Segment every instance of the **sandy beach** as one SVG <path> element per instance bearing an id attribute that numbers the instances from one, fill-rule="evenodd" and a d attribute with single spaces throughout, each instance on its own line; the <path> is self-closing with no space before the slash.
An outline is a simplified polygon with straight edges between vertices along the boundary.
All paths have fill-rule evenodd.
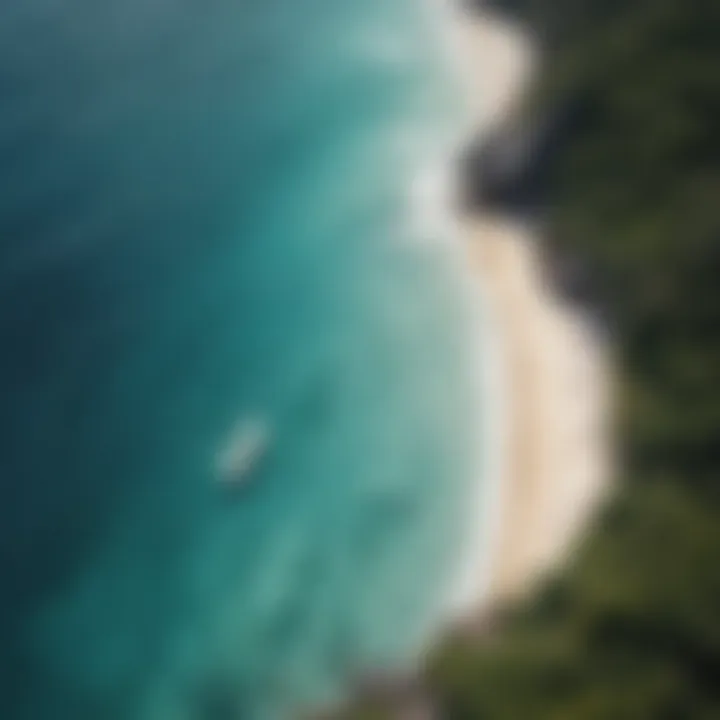
<path id="1" fill-rule="evenodd" d="M 610 362 L 608 350 L 583 313 L 548 287 L 543 270 L 541 237 L 516 218 L 477 211 L 460 222 L 468 254 L 497 331 L 502 370 L 499 394 L 503 403 L 499 473 L 493 499 L 493 525 L 489 556 L 485 562 L 481 611 L 533 589 L 535 582 L 563 560 L 580 539 L 594 509 L 607 492 L 611 475 L 610 414 Z M 510 116 L 524 93 L 538 63 L 531 38 L 502 17 L 486 12 L 472 15 L 458 9 L 452 12 L 452 33 L 461 77 L 470 100 L 473 129 L 478 136 Z"/>

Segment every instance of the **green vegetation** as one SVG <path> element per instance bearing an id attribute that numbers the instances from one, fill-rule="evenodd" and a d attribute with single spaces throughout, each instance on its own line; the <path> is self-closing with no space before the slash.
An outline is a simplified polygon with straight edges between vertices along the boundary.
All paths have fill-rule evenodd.
<path id="1" fill-rule="evenodd" d="M 527 606 L 516 609 L 494 641 L 479 643 L 452 639 L 428 662 L 427 681 L 445 718 L 626 720 L 720 717 L 720 365 L 720 3 L 682 0 L 518 0 L 512 8 L 538 30 L 546 45 L 546 66 L 533 101 L 536 107 L 572 106 L 574 119 L 545 168 L 551 244 L 560 252 L 584 257 L 595 273 L 618 346 L 621 371 L 618 434 L 624 453 L 620 497 L 607 509 L 574 562 Z"/>
<path id="2" fill-rule="evenodd" d="M 720 3 L 716 0 L 507 0 L 501 4 L 536 28 L 546 50 L 546 65 L 533 101 L 536 108 L 573 107 L 573 119 L 544 168 L 550 243 L 557 251 L 582 257 L 592 268 L 617 344 L 621 369 L 618 430 L 623 456 L 620 496 L 607 508 L 571 565 L 526 605 L 512 610 L 500 629 L 482 641 L 451 638 L 428 661 L 424 681 L 443 718 L 451 720 L 671 720 L 720 718 L 720 267 Z"/>

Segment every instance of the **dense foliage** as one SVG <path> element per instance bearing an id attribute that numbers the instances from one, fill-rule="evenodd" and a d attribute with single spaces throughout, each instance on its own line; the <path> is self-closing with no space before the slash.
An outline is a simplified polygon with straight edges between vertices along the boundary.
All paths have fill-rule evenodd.
<path id="1" fill-rule="evenodd" d="M 720 718 L 720 491 L 717 480 L 720 447 L 720 2 L 705 0 L 497 0 L 499 4 L 535 28 L 546 51 L 546 64 L 533 101 L 537 110 L 562 106 L 573 107 L 573 119 L 543 170 L 550 242 L 560 256 L 569 253 L 585 258 L 592 269 L 618 347 L 620 364 L 618 436 L 623 452 L 621 489 L 571 564 L 531 602 L 512 611 L 498 632 L 478 643 L 476 639 L 450 638 L 429 661 L 424 682 L 444 719 L 651 720 Z"/>

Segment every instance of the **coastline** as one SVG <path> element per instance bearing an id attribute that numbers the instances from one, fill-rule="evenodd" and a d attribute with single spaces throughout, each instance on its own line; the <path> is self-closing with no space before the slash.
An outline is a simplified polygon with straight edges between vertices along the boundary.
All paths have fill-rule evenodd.
<path id="1" fill-rule="evenodd" d="M 461 240 L 493 328 L 493 349 L 489 356 L 490 375 L 484 384 L 492 385 L 493 423 L 500 425 L 492 440 L 491 480 L 484 474 L 475 541 L 483 552 L 469 553 L 475 564 L 473 577 L 462 577 L 463 589 L 453 607 L 456 617 L 477 622 L 502 603 L 519 599 L 564 559 L 581 538 L 594 510 L 608 492 L 611 474 L 610 413 L 610 361 L 607 347 L 582 312 L 547 283 L 540 234 L 513 216 L 475 208 L 458 217 Z M 538 66 L 537 52 L 529 35 L 504 17 L 483 9 L 465 10 L 452 0 L 444 0 L 448 31 L 463 91 L 468 100 L 472 138 L 484 138 L 489 131 L 512 118 Z"/>
<path id="2" fill-rule="evenodd" d="M 698 183 L 698 159 L 714 158 L 712 82 L 697 83 L 691 107 L 676 89 L 699 74 L 707 80 L 718 51 L 706 29 L 713 26 L 713 7 L 697 13 L 652 3 L 631 9 L 591 2 L 569 16 L 549 3 L 484 0 L 484 4 L 524 19 L 544 51 L 538 78 L 513 111 L 473 137 L 460 167 L 467 265 L 480 279 L 503 335 L 481 327 L 491 346 L 501 338 L 507 380 L 503 405 L 525 412 L 508 420 L 508 465 L 486 482 L 504 491 L 492 556 L 491 591 L 477 600 L 483 611 L 457 619 L 424 660 L 418 674 L 360 694 L 346 718 L 498 718 L 713 716 L 720 714 L 712 670 L 718 663 L 718 588 L 716 580 L 720 543 L 715 475 L 718 423 L 713 370 L 720 362 L 712 321 L 717 315 L 717 251 L 712 163 L 702 162 L 702 183 Z M 683 135 L 647 133 L 656 117 L 684 118 Z M 619 102 L 650 83 L 654 92 L 635 103 Z M 523 42 L 514 21 L 504 27 L 510 44 Z M 489 442 L 482 428 L 468 422 L 476 441 Z M 476 66 L 479 94 L 488 72 Z M 483 23 L 465 18 L 466 33 Z M 498 64 L 486 57 L 497 83 Z"/>

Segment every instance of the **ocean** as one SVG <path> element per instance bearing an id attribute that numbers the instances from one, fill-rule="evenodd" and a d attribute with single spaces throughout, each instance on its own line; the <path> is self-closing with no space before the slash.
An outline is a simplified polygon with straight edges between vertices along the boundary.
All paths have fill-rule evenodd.
<path id="1" fill-rule="evenodd" d="M 3 720 L 265 720 L 335 700 L 360 676 L 411 664 L 442 618 L 468 542 L 478 521 L 477 489 L 484 461 L 481 313 L 452 230 L 446 199 L 449 157 L 457 143 L 462 105 L 449 69 L 433 8 L 413 0 L 7 0 L 0 9 L 0 713 Z M 240 477 L 225 478 L 219 466 L 248 426 L 261 429 L 264 442 Z"/>

